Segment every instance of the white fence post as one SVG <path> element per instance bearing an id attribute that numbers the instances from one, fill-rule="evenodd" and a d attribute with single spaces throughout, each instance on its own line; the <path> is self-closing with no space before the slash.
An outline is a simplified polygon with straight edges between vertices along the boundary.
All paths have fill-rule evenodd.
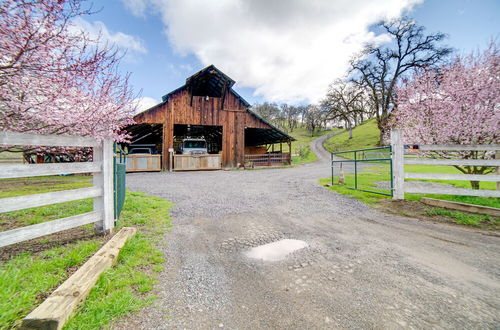
<path id="1" fill-rule="evenodd" d="M 103 193 L 101 197 L 94 198 L 94 211 L 99 211 L 102 215 L 102 222 L 96 222 L 94 228 L 96 233 L 101 234 L 110 234 L 114 225 L 114 209 L 113 186 L 113 140 L 107 139 L 102 142 L 101 147 L 95 147 L 93 153 L 93 161 L 102 161 L 102 171 L 99 173 L 94 173 L 93 183 L 95 187 L 102 187 Z"/>
<path id="2" fill-rule="evenodd" d="M 404 199 L 404 146 L 402 140 L 402 134 L 401 130 L 397 129 L 392 129 L 391 132 L 392 161 L 393 169 L 393 183 L 394 187 L 393 194 L 393 199 Z"/>
<path id="3" fill-rule="evenodd" d="M 500 160 L 500 150 L 497 150 L 495 154 L 495 158 L 496 160 Z M 497 166 L 496 169 L 496 174 L 499 175 L 500 175 L 500 166 Z M 499 190 L 500 190 L 500 181 L 497 181 L 496 185 L 496 189 Z"/>

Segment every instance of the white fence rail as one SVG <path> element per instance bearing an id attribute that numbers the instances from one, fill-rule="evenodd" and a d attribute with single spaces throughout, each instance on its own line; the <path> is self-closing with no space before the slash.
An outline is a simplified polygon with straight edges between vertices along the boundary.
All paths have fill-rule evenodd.
<path id="1" fill-rule="evenodd" d="M 405 179 L 446 180 L 481 181 L 497 182 L 497 188 L 500 181 L 500 173 L 498 173 L 498 168 L 500 168 L 500 145 L 419 145 L 419 151 L 496 151 L 496 159 L 441 159 L 419 158 L 404 158 L 404 145 L 402 141 L 401 131 L 396 129 L 391 131 L 391 144 L 393 152 L 394 199 L 404 199 L 404 193 L 440 194 L 447 195 L 458 195 L 488 197 L 500 197 L 500 190 L 478 190 L 443 186 L 439 188 L 424 188 L 412 185 L 405 181 Z M 464 174 L 424 173 L 405 173 L 404 168 L 404 164 L 425 165 L 466 166 L 497 167 L 497 174 L 498 175 Z"/>
<path id="2" fill-rule="evenodd" d="M 109 140 L 100 141 L 91 138 L 76 136 L 48 135 L 28 134 L 2 131 L 0 135 L 0 146 L 41 146 L 72 147 L 93 147 L 93 162 L 58 163 L 46 164 L 30 164 L 0 165 L 0 179 L 66 174 L 93 173 L 93 187 L 76 189 L 0 199 L 0 213 L 88 198 L 94 198 L 94 210 L 90 212 L 11 230 L 0 232 L 0 247 L 17 243 L 91 223 L 94 223 L 96 233 L 107 233 L 111 231 L 114 225 L 113 170 L 113 142 Z"/>

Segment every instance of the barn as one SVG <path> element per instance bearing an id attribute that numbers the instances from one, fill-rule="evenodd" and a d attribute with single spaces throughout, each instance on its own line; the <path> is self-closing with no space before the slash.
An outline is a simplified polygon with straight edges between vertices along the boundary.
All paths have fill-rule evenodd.
<path id="1" fill-rule="evenodd" d="M 283 144 L 288 144 L 289 150 L 294 139 L 251 111 L 250 104 L 233 90 L 234 81 L 214 66 L 210 65 L 186 79 L 185 84 L 162 97 L 162 102 L 134 116 L 135 124 L 127 128 L 132 137 L 129 149 L 138 151 L 142 147 L 146 150 L 153 150 L 151 155 L 132 154 L 131 157 L 146 158 L 141 161 L 131 159 L 129 168 L 132 172 L 156 168 L 166 170 L 195 170 L 229 168 L 248 166 L 266 166 L 290 164 L 291 154 L 283 152 Z M 206 141 L 206 151 L 205 155 L 195 154 L 182 154 L 182 145 L 190 139 Z"/>

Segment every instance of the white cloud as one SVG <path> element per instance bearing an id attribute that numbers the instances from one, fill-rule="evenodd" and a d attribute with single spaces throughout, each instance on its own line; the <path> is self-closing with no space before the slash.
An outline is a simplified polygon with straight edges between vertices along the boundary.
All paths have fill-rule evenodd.
<path id="1" fill-rule="evenodd" d="M 141 0 L 122 0 L 122 1 L 129 11 L 134 15 L 140 17 L 144 17 L 145 12 L 148 5 L 147 1 Z"/>
<path id="2" fill-rule="evenodd" d="M 258 94 L 271 101 L 299 102 L 305 100 L 314 102 L 319 100 L 325 93 L 329 83 L 345 74 L 347 63 L 353 54 L 361 50 L 363 44 L 367 42 L 379 42 L 387 40 L 386 36 L 376 35 L 367 28 L 381 19 L 396 18 L 421 0 L 251 0 L 221 0 L 217 1 L 195 0 L 123 0 L 135 15 L 142 15 L 146 12 L 157 12 L 161 14 L 165 27 L 165 33 L 176 51 L 182 54 L 194 53 L 204 65 L 213 64 L 237 81 L 240 86 L 253 87 Z"/>
<path id="3" fill-rule="evenodd" d="M 79 17 L 73 21 L 74 26 L 73 28 L 78 31 L 84 31 L 93 39 L 100 37 L 100 44 L 106 44 L 113 45 L 126 53 L 125 59 L 134 62 L 139 54 L 146 54 L 147 50 L 143 42 L 139 37 L 123 33 L 124 32 L 113 32 L 108 29 L 104 23 L 100 21 L 89 22 Z"/>
<path id="4" fill-rule="evenodd" d="M 160 102 L 153 98 L 149 97 L 140 97 L 142 98 L 137 98 L 133 100 L 133 104 L 136 105 L 137 105 L 137 113 L 141 112 L 150 108 L 156 105 Z"/>

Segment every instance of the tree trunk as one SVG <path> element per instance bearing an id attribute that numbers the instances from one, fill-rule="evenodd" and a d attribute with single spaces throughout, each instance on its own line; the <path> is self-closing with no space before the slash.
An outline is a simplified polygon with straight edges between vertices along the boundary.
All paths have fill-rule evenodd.
<path id="1" fill-rule="evenodd" d="M 470 181 L 472 189 L 477 190 L 481 189 L 480 188 L 480 181 Z"/>
<path id="2" fill-rule="evenodd" d="M 352 126 L 350 122 L 351 121 L 346 121 L 346 123 L 349 133 L 349 139 L 352 139 L 353 137 L 352 130 Z"/>
<path id="3" fill-rule="evenodd" d="M 378 146 L 383 146 L 384 144 L 384 137 L 385 137 L 389 134 L 386 134 L 387 130 L 388 130 L 387 125 L 387 116 L 381 116 L 381 117 L 377 119 L 377 125 L 379 129 L 380 133 L 379 139 Z"/>

